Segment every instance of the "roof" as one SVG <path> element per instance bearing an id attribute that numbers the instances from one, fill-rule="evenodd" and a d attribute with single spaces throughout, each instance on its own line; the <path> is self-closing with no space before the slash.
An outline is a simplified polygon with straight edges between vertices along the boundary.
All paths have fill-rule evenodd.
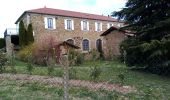
<path id="1" fill-rule="evenodd" d="M 64 45 L 62 46 L 67 45 L 75 49 L 79 49 L 81 48 L 77 46 L 69 43 L 66 41 L 63 42 L 58 45 Z"/>
<path id="2" fill-rule="evenodd" d="M 99 36 L 105 36 L 111 33 L 111 32 L 116 30 L 123 33 L 124 34 L 130 36 L 134 36 L 134 34 L 132 32 L 124 30 L 119 30 L 121 29 L 113 26 L 111 27 Z"/>
<path id="3" fill-rule="evenodd" d="M 25 11 L 17 20 L 15 23 L 15 24 L 20 21 L 21 18 L 27 13 L 33 13 L 40 14 L 55 15 L 60 16 L 73 17 L 80 18 L 91 19 L 98 20 L 107 21 L 111 21 L 115 22 L 113 21 L 119 21 L 111 17 L 100 15 L 85 13 L 72 11 L 57 9 L 49 8 L 43 7 L 45 8 L 41 8 L 30 10 Z"/>

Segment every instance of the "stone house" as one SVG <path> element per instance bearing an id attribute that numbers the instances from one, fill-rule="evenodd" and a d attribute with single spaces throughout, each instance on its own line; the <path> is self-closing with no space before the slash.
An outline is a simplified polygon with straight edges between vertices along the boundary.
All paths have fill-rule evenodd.
<path id="1" fill-rule="evenodd" d="M 120 56 L 120 46 L 119 46 L 122 41 L 127 38 L 133 35 L 133 34 L 130 33 L 130 32 L 118 30 L 120 29 L 118 28 L 111 26 L 113 27 L 111 27 L 107 30 L 101 34 L 103 41 L 103 52 L 106 59 L 110 59 L 111 58 Z"/>
<path id="2" fill-rule="evenodd" d="M 44 8 L 35 9 L 26 11 L 19 17 L 15 23 L 18 27 L 20 22 L 22 19 L 26 27 L 31 23 L 33 27 L 34 39 L 36 42 L 36 38 L 40 36 L 38 35 L 55 34 L 59 41 L 66 41 L 79 47 L 81 52 L 85 53 L 97 48 L 99 39 L 102 41 L 102 47 L 103 45 L 103 41 L 100 35 L 112 26 L 116 27 L 120 27 L 123 26 L 124 23 L 117 20 L 109 16 L 98 15 L 71 11 L 56 9 L 48 8 L 44 7 Z"/>

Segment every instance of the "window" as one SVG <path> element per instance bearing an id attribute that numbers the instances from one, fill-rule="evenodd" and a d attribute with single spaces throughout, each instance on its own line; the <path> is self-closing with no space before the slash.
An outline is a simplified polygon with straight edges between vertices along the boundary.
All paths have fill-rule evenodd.
<path id="1" fill-rule="evenodd" d="M 112 23 L 108 23 L 107 26 L 108 29 L 114 25 Z"/>
<path id="2" fill-rule="evenodd" d="M 70 39 L 68 39 L 67 42 L 74 45 L 74 40 Z"/>
<path id="3" fill-rule="evenodd" d="M 95 31 L 102 31 L 102 23 L 98 22 L 95 22 Z"/>
<path id="4" fill-rule="evenodd" d="M 83 51 L 89 51 L 89 41 L 90 40 L 84 39 L 82 43 L 83 49 Z"/>
<path id="5" fill-rule="evenodd" d="M 66 19 L 65 22 L 65 29 L 70 30 L 74 30 L 74 25 L 73 20 L 69 19 Z"/>
<path id="6" fill-rule="evenodd" d="M 89 22 L 87 21 L 81 21 L 81 30 L 85 30 L 85 31 L 89 30 Z"/>
<path id="7" fill-rule="evenodd" d="M 44 18 L 45 24 L 45 28 L 48 29 L 56 29 L 55 20 L 55 18 L 51 17 L 46 17 Z"/>
<path id="8" fill-rule="evenodd" d="M 47 27 L 53 29 L 53 19 L 51 18 L 47 18 Z"/>

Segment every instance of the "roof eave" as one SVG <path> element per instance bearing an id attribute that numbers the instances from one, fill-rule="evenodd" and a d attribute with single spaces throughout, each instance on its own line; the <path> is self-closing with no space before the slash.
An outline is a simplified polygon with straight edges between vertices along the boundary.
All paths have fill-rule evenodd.
<path id="1" fill-rule="evenodd" d="M 16 25 L 27 12 L 26 10 L 16 21 L 15 23 Z"/>

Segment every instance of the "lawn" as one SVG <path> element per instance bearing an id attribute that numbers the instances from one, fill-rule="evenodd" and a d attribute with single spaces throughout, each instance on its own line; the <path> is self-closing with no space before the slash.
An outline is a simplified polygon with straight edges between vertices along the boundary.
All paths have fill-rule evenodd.
<path id="1" fill-rule="evenodd" d="M 156 75 L 142 72 L 134 71 L 133 71 L 129 69 L 123 64 L 117 61 L 96 61 L 95 63 L 90 61 L 88 61 L 83 64 L 79 66 L 72 66 L 71 71 L 72 72 L 70 75 L 72 79 L 91 80 L 91 81 L 100 82 L 106 82 L 110 83 L 123 84 L 124 86 L 128 85 L 133 86 L 137 89 L 137 92 L 135 93 L 124 94 L 118 93 L 114 91 L 110 92 L 106 91 L 99 91 L 97 92 L 91 91 L 84 89 L 78 89 L 76 88 L 70 89 L 70 93 L 72 96 L 72 98 L 83 98 L 95 100 L 103 100 L 105 97 L 105 100 L 109 100 L 109 98 L 112 100 L 113 97 L 119 99 L 124 98 L 122 99 L 139 100 L 169 100 L 170 98 L 170 78 Z M 61 95 L 54 91 L 60 91 L 60 93 L 62 89 L 54 88 L 53 90 L 47 91 L 43 89 L 40 89 L 39 92 L 38 91 L 34 91 L 36 93 L 32 94 L 31 93 L 33 91 L 26 91 L 27 92 L 31 92 L 26 94 L 31 95 L 29 96 L 34 97 L 36 95 L 44 95 L 44 99 L 46 96 L 43 94 L 50 94 L 49 97 L 55 95 L 54 98 L 61 98 Z M 32 74 L 39 75 L 47 76 L 48 74 L 47 68 L 45 67 L 34 65 L 34 69 L 32 73 Z M 27 70 L 26 69 L 26 63 L 19 61 L 15 61 L 16 63 L 15 67 L 17 73 L 28 74 Z M 90 76 L 91 70 L 94 66 L 95 66 L 101 70 L 101 74 L 99 76 L 96 80 L 92 80 Z M 52 76 L 57 76 L 61 77 L 63 73 L 62 67 L 59 66 L 53 69 L 55 70 L 52 72 Z M 13 83 L 15 84 L 11 86 L 17 87 L 15 88 L 19 87 L 16 81 L 4 80 L 4 82 L 1 81 L 1 86 L 3 82 L 10 83 L 4 86 L 7 92 L 8 90 L 9 85 Z M 22 91 L 26 90 L 22 89 L 17 90 L 17 89 L 14 91 L 18 91 L 18 95 L 15 95 L 17 99 L 17 96 L 20 98 L 19 94 L 20 95 L 24 95 Z M 119 75 L 123 75 L 124 79 L 122 82 L 119 77 Z M 8 94 L 4 94 L 4 97 L 12 97 L 7 95 L 10 94 L 11 96 L 11 93 L 6 93 Z M 9 73 L 11 69 L 8 67 L 6 68 L 7 71 L 5 72 Z M 31 84 L 35 85 L 32 83 L 28 84 L 30 85 L 26 85 L 27 89 Z M 40 85 L 40 87 L 48 87 L 48 85 L 46 86 Z M 39 97 L 38 96 L 33 99 L 38 99 Z M 2 95 L 2 92 L 0 92 L 0 95 Z M 43 99 L 43 96 L 39 96 L 42 97 Z"/>

